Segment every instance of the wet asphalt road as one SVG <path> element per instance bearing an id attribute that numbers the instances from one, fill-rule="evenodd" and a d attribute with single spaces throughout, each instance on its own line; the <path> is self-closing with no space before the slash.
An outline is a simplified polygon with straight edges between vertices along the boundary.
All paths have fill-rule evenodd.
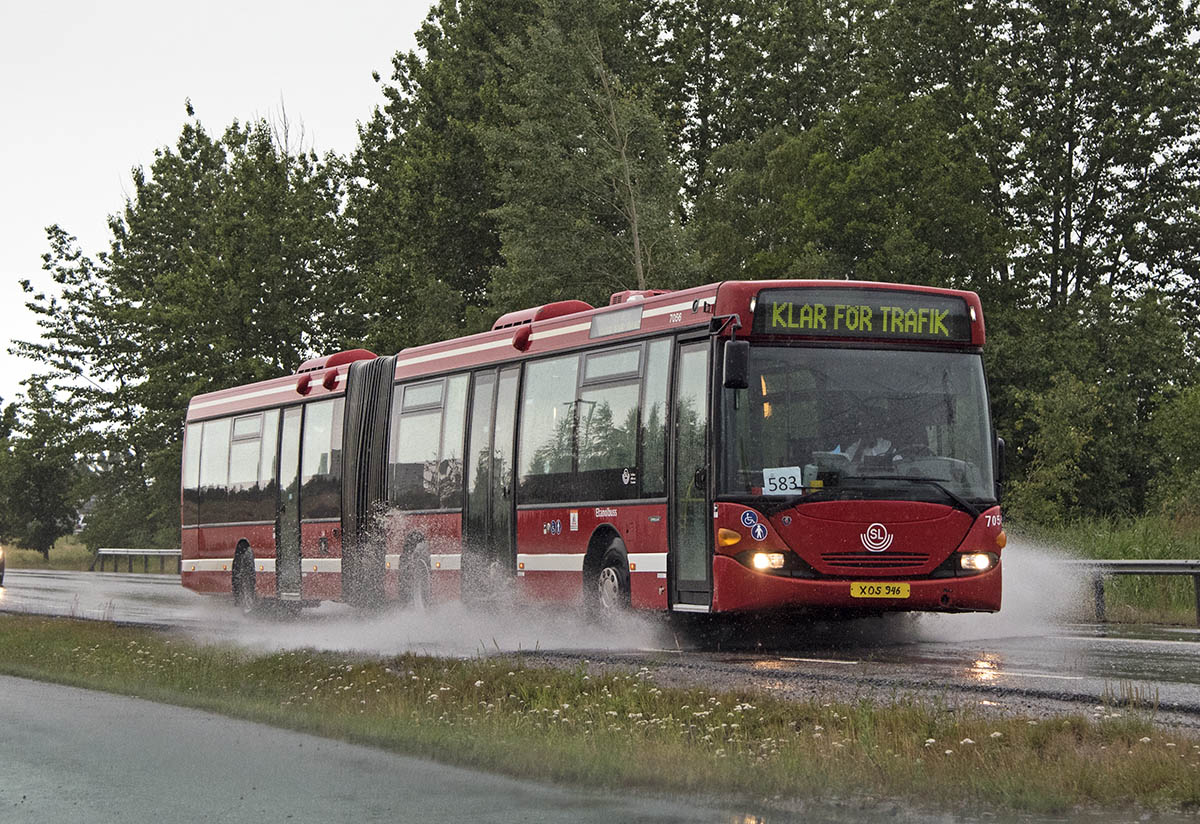
<path id="1" fill-rule="evenodd" d="M 592 792 L 525 782 L 186 709 L 118 696 L 0 676 L 0 821 L 39 824 L 83 822 L 267 824 L 271 822 L 484 822 L 492 824 L 535 821 L 684 823 L 754 821 L 756 816 L 663 800 Z"/>
<path id="2" fill-rule="evenodd" d="M 254 648 L 316 647 L 388 654 L 411 650 L 433 654 L 472 655 L 519 650 L 550 661 L 586 661 L 651 668 L 662 683 L 698 683 L 727 688 L 750 686 L 795 697 L 936 695 L 949 702 L 1020 714 L 1103 711 L 1096 708 L 1129 705 L 1157 709 L 1163 722 L 1200 728 L 1200 630 L 1071 623 L 1024 612 L 1006 616 L 899 616 L 840 622 L 794 622 L 762 632 L 738 630 L 703 651 L 661 621 L 637 618 L 624 627 L 603 629 L 584 623 L 570 613 L 518 611 L 478 615 L 452 604 L 421 615 L 390 613 L 366 615 L 329 603 L 293 622 L 241 616 L 227 598 L 197 595 L 180 587 L 177 576 L 10 570 L 0 597 L 0 609 L 174 627 L 198 638 L 234 639 Z"/>

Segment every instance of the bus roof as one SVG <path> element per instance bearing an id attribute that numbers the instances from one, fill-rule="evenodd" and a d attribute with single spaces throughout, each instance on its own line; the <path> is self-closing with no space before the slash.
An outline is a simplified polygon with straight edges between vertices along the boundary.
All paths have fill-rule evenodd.
<path id="1" fill-rule="evenodd" d="M 671 331 L 710 325 L 717 318 L 737 317 L 728 330 L 739 337 L 768 336 L 869 340 L 883 337 L 833 327 L 835 307 L 828 308 L 830 321 L 825 328 L 805 328 L 793 305 L 799 296 L 818 295 L 822 300 L 847 294 L 847 304 L 861 311 L 867 308 L 867 298 L 893 295 L 902 310 L 928 296 L 931 300 L 957 299 L 963 307 L 967 335 L 947 342 L 975 347 L 984 345 L 983 311 L 974 292 L 875 282 L 820 280 L 773 280 L 765 281 L 728 281 L 677 291 L 626 291 L 615 294 L 609 306 L 594 308 L 582 301 L 562 301 L 503 315 L 489 331 L 401 350 L 395 359 L 395 380 L 442 373 Z M 306 361 L 295 374 L 196 396 L 188 405 L 187 419 L 191 421 L 344 394 L 350 363 L 376 356 L 359 348 Z M 786 296 L 792 313 L 780 329 L 757 323 L 764 311 L 757 303 L 760 294 Z M 775 320 L 785 317 L 775 304 Z"/>

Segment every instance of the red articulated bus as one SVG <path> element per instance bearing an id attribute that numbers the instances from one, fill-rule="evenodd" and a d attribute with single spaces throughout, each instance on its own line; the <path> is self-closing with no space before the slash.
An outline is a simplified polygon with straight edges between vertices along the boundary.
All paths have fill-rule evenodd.
<path id="1" fill-rule="evenodd" d="M 727 282 L 681 291 L 618 292 L 606 308 L 567 300 L 504 315 L 489 332 L 408 349 L 386 358 L 358 349 L 305 362 L 295 375 L 196 396 L 188 407 L 182 483 L 182 582 L 198 592 L 229 593 L 247 609 L 263 598 L 300 604 L 335 598 L 355 604 L 485 598 L 503 586 L 521 600 L 702 613 L 814 608 L 869 613 L 898 610 L 997 611 L 1001 603 L 1001 550 L 1006 542 L 998 504 L 1003 443 L 993 432 L 982 360 L 984 324 L 978 296 L 970 292 L 866 282 Z"/>

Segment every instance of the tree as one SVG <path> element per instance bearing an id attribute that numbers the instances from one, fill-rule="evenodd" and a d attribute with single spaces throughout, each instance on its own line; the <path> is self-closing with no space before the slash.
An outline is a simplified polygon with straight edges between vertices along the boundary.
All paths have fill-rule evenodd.
<path id="1" fill-rule="evenodd" d="M 1151 286 L 1182 297 L 1196 307 L 1200 240 L 1200 72 L 1200 6 L 1179 0 L 1066 2 L 1059 0 L 1014 0 L 1007 4 L 1011 51 L 1007 106 L 1020 129 L 1012 145 L 1009 212 L 1017 239 L 1012 262 L 1024 284 L 1048 305 L 1063 305 L 1103 285 L 1118 298 Z"/>
<path id="2" fill-rule="evenodd" d="M 1114 305 L 1111 296 L 1099 293 L 1086 302 L 1081 316 L 1052 311 L 1045 313 L 1036 327 L 1031 323 L 1014 354 L 1026 362 L 1022 371 L 1011 373 L 1029 382 L 1023 388 L 1019 382 L 1008 390 L 1016 396 L 1013 438 L 1023 469 L 1012 485 L 1011 511 L 1017 516 L 1036 522 L 1083 516 L 1122 516 L 1142 513 L 1152 492 L 1163 499 L 1161 478 L 1164 471 L 1186 473 L 1190 461 L 1170 446 L 1163 432 L 1187 432 L 1185 428 L 1158 421 L 1161 411 L 1175 408 L 1168 401 L 1198 377 L 1194 359 L 1186 352 L 1181 324 L 1170 304 L 1152 292 L 1122 307 Z M 1046 371 L 1058 369 L 1043 388 Z"/>
<path id="3" fill-rule="evenodd" d="M 1152 485 L 1153 502 L 1155 508 L 1180 520 L 1186 519 L 1194 525 L 1200 522 L 1200 385 L 1195 385 L 1182 392 L 1162 407 L 1152 424 L 1153 434 L 1163 463 Z"/>
<path id="4" fill-rule="evenodd" d="M 62 408 L 44 384 L 34 381 L 28 384 L 28 395 L 23 410 L 12 404 L 5 408 L 0 428 L 0 443 L 5 444 L 0 456 L 0 538 L 39 552 L 46 558 L 57 539 L 72 532 L 76 521 L 75 493 L 76 465 L 74 452 L 71 445 L 70 422 L 62 417 Z"/>
<path id="5" fill-rule="evenodd" d="M 385 102 L 360 129 L 360 144 L 353 158 L 345 222 L 349 265 L 361 277 L 364 288 L 356 310 L 369 320 L 368 346 L 384 353 L 445 337 L 447 328 L 475 331 L 491 325 L 480 310 L 489 304 L 488 290 L 493 270 L 500 264 L 500 240 L 492 211 L 500 204 L 494 172 L 485 155 L 481 135 L 500 118 L 498 91 L 506 68 L 500 45 L 524 29 L 536 4 L 531 0 L 492 2 L 440 0 L 417 33 L 418 51 L 395 55 L 391 82 L 382 86 Z"/>
<path id="6" fill-rule="evenodd" d="M 623 68 L 639 58 L 622 50 L 625 39 L 616 4 L 547 0 L 540 5 L 541 17 L 525 36 L 514 39 L 503 51 L 509 64 L 502 106 L 504 122 L 486 132 L 485 150 L 496 169 L 502 203 L 493 210 L 500 234 L 504 265 L 493 270 L 492 304 L 503 311 L 569 297 L 604 303 L 613 290 L 676 286 L 689 268 L 678 221 L 678 196 L 681 180 L 670 161 L 665 136 L 648 100 L 624 81 Z"/>
<path id="7" fill-rule="evenodd" d="M 361 332 L 359 320 L 341 311 L 357 285 L 346 278 L 339 253 L 338 213 L 342 190 L 342 165 L 335 159 L 321 159 L 290 147 L 287 123 L 232 124 L 220 139 L 213 139 L 197 121 L 187 122 L 175 148 L 159 149 L 149 170 L 134 171 L 134 192 L 121 215 L 110 218 L 111 248 L 92 260 L 61 227 L 51 227 L 45 265 L 61 291 L 58 296 L 31 293 L 29 308 L 38 315 L 43 340 L 17 344 L 18 350 L 47 369 L 49 391 L 64 398 L 62 415 L 74 428 L 73 446 L 89 460 L 88 490 L 100 497 L 102 513 L 83 535 L 91 546 L 107 516 L 119 517 L 111 529 L 125 540 L 172 545 L 177 541 L 181 426 L 188 399 L 197 393 L 289 372 L 313 353 L 342 347 L 344 340 Z"/>
<path id="8" fill-rule="evenodd" d="M 714 185 L 701 198 L 694 227 L 699 249 L 714 277 L 734 270 L 750 277 L 842 277 L 976 288 L 987 288 L 993 272 L 1004 264 L 1005 230 L 989 199 L 994 180 L 976 148 L 980 138 L 973 126 L 963 125 L 937 94 L 916 94 L 885 86 L 863 87 L 857 96 L 800 133 L 767 132 L 752 143 L 731 145 L 714 156 Z"/>

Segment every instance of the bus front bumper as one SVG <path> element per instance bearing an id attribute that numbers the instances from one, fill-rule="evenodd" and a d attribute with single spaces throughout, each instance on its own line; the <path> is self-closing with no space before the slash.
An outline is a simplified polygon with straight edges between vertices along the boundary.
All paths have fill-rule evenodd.
<path id="1" fill-rule="evenodd" d="M 894 579 L 867 577 L 856 579 L 810 579 L 776 576 L 751 570 L 732 558 L 718 555 L 713 560 L 713 612 L 733 612 L 757 610 L 804 609 L 873 613 L 886 611 L 993 612 L 1000 610 L 1001 599 L 1002 563 L 986 572 L 971 576 L 931 579 Z M 857 581 L 883 584 L 897 582 L 909 585 L 906 598 L 854 597 L 851 585 Z"/>

